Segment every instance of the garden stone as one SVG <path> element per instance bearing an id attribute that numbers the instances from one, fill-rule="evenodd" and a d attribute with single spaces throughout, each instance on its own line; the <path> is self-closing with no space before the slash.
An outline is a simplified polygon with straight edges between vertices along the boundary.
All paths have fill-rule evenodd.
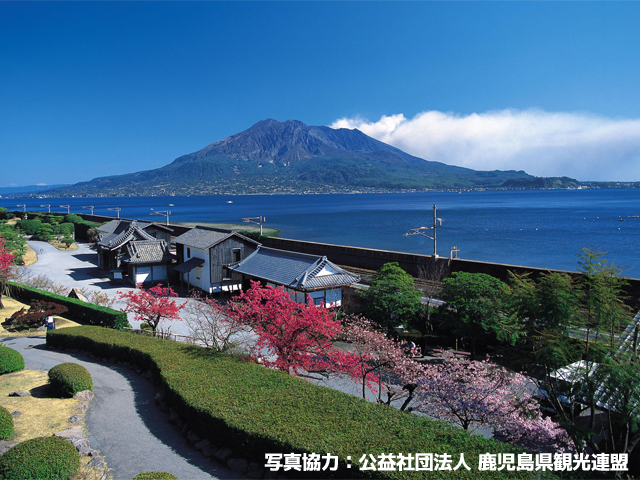
<path id="1" fill-rule="evenodd" d="M 4 453 L 9 449 L 18 444 L 18 442 L 12 442 L 8 441 L 0 440 L 0 456 Z"/>
<path id="2" fill-rule="evenodd" d="M 19 417 L 19 416 L 23 413 L 19 411 L 15 411 L 10 414 L 15 418 Z"/>
<path id="3" fill-rule="evenodd" d="M 193 431 L 189 430 L 187 436 L 187 438 L 191 443 L 196 444 L 201 441 L 201 438 L 196 434 Z"/>
<path id="4" fill-rule="evenodd" d="M 84 416 L 85 415 L 76 414 L 69 418 L 68 421 L 70 423 L 77 423 L 81 422 L 81 421 Z"/>
<path id="5" fill-rule="evenodd" d="M 7 396 L 14 397 L 19 397 L 30 396 L 30 393 L 22 391 L 16 391 L 9 393 L 9 395 Z"/>
<path id="6" fill-rule="evenodd" d="M 95 457 L 94 457 L 88 462 L 87 467 L 90 468 L 102 468 L 105 466 L 103 457 L 97 456 Z"/>
<path id="7" fill-rule="evenodd" d="M 198 450 L 202 450 L 206 447 L 210 445 L 209 441 L 206 439 L 202 440 L 198 441 L 200 442 L 195 443 L 194 447 Z"/>
<path id="8" fill-rule="evenodd" d="M 78 453 L 82 456 L 89 455 L 91 451 L 92 450 L 88 447 L 83 445 L 77 447 Z"/>
<path id="9" fill-rule="evenodd" d="M 68 428 L 65 430 L 54 433 L 54 436 L 67 439 L 79 438 L 83 438 L 82 427 L 80 426 L 74 426 Z"/>
<path id="10" fill-rule="evenodd" d="M 247 473 L 248 467 L 248 460 L 241 458 L 230 458 L 227 462 L 227 466 L 232 470 L 241 474 Z"/>
<path id="11" fill-rule="evenodd" d="M 95 395 L 93 391 L 88 390 L 84 390 L 86 391 L 77 392 L 73 397 L 74 399 L 78 399 L 88 401 L 94 398 Z"/>
<path id="12" fill-rule="evenodd" d="M 217 449 L 217 447 L 211 445 L 207 445 L 202 448 L 202 454 L 206 457 L 210 457 L 214 455 Z"/>
<path id="13" fill-rule="evenodd" d="M 230 458 L 233 453 L 232 449 L 222 447 L 224 448 L 221 448 L 214 454 L 215 458 L 216 458 L 224 462 L 225 461 L 229 458 Z"/>

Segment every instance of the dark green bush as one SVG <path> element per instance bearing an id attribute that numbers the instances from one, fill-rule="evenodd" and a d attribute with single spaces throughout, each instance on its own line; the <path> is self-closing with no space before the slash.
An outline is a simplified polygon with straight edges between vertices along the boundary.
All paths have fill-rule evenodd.
<path id="1" fill-rule="evenodd" d="M 42 223 L 37 220 L 22 220 L 18 222 L 15 227 L 21 230 L 28 235 L 35 235 L 39 233 L 42 227 Z"/>
<path id="2" fill-rule="evenodd" d="M 74 476 L 79 471 L 80 457 L 75 447 L 68 441 L 54 436 L 40 437 L 25 441 L 9 449 L 0 459 L 0 479 L 23 480 L 68 479 Z"/>
<path id="3" fill-rule="evenodd" d="M 26 301 L 37 300 L 52 301 L 61 305 L 65 306 L 68 310 L 66 317 L 80 324 L 92 324 L 115 329 L 130 328 L 126 313 L 109 308 L 88 303 L 74 298 L 66 297 L 30 287 L 7 281 L 7 285 L 13 297 Z"/>
<path id="4" fill-rule="evenodd" d="M 375 471 L 359 471 L 357 461 L 365 454 L 448 453 L 457 462 L 462 454 L 471 470 L 441 471 L 384 471 L 384 478 L 529 478 L 530 471 L 478 471 L 479 454 L 488 453 L 522 453 L 520 448 L 476 435 L 450 425 L 380 405 L 334 390 L 231 356 L 202 348 L 135 334 L 96 327 L 86 326 L 48 332 L 46 344 L 87 350 L 99 357 L 114 357 L 153 372 L 166 396 L 168 402 L 195 433 L 215 444 L 228 446 L 251 460 L 264 463 L 266 453 L 330 453 L 340 458 L 340 466 L 337 472 L 322 471 L 314 475 L 322 477 L 381 476 Z M 350 470 L 345 467 L 350 455 L 353 466 Z M 313 476 L 314 472 L 304 472 L 299 475 Z"/>
<path id="5" fill-rule="evenodd" d="M 25 365 L 23 356 L 17 351 L 9 347 L 0 344 L 0 374 L 3 374 L 18 371 L 24 369 Z"/>
<path id="6" fill-rule="evenodd" d="M 177 477 L 167 472 L 161 471 L 154 471 L 150 472 L 143 472 L 135 476 L 132 480 L 179 480 Z"/>
<path id="7" fill-rule="evenodd" d="M 48 375 L 50 384 L 59 395 L 71 397 L 79 392 L 87 390 L 93 390 L 92 377 L 85 367 L 75 363 L 66 362 L 55 366 L 49 370 Z"/>
<path id="8" fill-rule="evenodd" d="M 13 435 L 14 429 L 14 421 L 13 417 L 9 411 L 5 407 L 0 406 L 0 440 L 4 440 L 8 439 Z"/>

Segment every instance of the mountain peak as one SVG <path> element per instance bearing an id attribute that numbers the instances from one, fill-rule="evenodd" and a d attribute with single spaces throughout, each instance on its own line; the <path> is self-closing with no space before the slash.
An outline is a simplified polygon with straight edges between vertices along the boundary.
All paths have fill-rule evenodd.
<path id="1" fill-rule="evenodd" d="M 499 187 L 508 179 L 531 178 L 523 172 L 481 172 L 418 158 L 370 137 L 358 130 L 334 129 L 324 126 L 309 126 L 298 120 L 279 121 L 269 118 L 258 122 L 246 130 L 211 144 L 196 152 L 182 156 L 166 166 L 145 172 L 96 179 L 69 188 L 67 193 L 96 195 L 100 192 L 124 195 L 205 195 L 215 193 L 274 193 L 360 191 L 399 191 L 411 189 L 440 188 Z"/>

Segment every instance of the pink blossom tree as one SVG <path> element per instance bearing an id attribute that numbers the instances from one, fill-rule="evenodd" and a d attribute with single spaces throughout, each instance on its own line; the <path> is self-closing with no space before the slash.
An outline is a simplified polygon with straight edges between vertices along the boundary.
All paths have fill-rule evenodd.
<path id="1" fill-rule="evenodd" d="M 523 375 L 506 371 L 503 367 L 495 366 L 487 360 L 479 362 L 447 356 L 442 364 L 434 365 L 425 370 L 425 375 L 418 383 L 419 410 L 433 418 L 449 421 L 467 430 L 474 430 L 483 426 L 493 429 L 495 434 L 504 437 L 507 442 L 520 445 L 536 451 L 559 451 L 575 449 L 566 431 L 548 418 L 543 417 L 538 403 L 533 396 L 532 385 Z"/>
<path id="2" fill-rule="evenodd" d="M 119 299 L 127 301 L 127 306 L 121 310 L 128 313 L 133 312 L 137 321 L 147 322 L 155 335 L 159 323 L 164 320 L 180 320 L 179 313 L 186 305 L 180 305 L 173 299 L 178 295 L 170 288 L 159 284 L 147 290 L 141 288 L 136 291 L 132 291 L 124 293 L 118 291 Z"/>
<path id="3" fill-rule="evenodd" d="M 353 355 L 335 349 L 331 341 L 341 332 L 341 323 L 334 319 L 331 311 L 314 305 L 310 300 L 307 304 L 296 303 L 283 288 L 263 287 L 257 282 L 252 282 L 251 288 L 235 298 L 235 302 L 230 305 L 228 314 L 252 330 L 258 338 L 247 346 L 252 357 L 268 367 L 276 369 L 295 375 L 304 375 L 310 372 L 330 371 L 351 373 L 355 364 Z"/>
<path id="4" fill-rule="evenodd" d="M 412 400 L 418 381 L 424 374 L 423 366 L 409 357 L 399 343 L 389 338 L 369 320 L 361 316 L 352 315 L 345 319 L 344 338 L 354 346 L 357 361 L 355 373 L 362 385 L 362 395 L 365 399 L 367 386 L 376 397 L 379 403 L 391 404 L 393 399 L 406 398 L 400 409 L 404 411 Z M 386 392 L 386 400 L 381 396 Z"/>
<path id="5" fill-rule="evenodd" d="M 12 274 L 15 267 L 14 264 L 14 260 L 16 256 L 9 250 L 5 247 L 6 241 L 4 238 L 0 237 L 0 308 L 4 308 L 2 301 L 2 296 L 5 290 L 6 283 L 10 278 Z"/>

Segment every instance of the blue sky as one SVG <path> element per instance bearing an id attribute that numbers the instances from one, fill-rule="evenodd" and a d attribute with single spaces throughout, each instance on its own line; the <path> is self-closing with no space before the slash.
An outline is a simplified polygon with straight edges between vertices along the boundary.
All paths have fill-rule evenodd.
<path id="1" fill-rule="evenodd" d="M 0 2 L 0 186 L 69 183 L 110 175 L 155 168 L 247 128 L 264 118 L 297 119 L 311 125 L 356 128 L 423 158 L 480 169 L 523 169 L 535 175 L 568 175 L 584 180 L 640 180 L 640 2 L 55 2 Z"/>

